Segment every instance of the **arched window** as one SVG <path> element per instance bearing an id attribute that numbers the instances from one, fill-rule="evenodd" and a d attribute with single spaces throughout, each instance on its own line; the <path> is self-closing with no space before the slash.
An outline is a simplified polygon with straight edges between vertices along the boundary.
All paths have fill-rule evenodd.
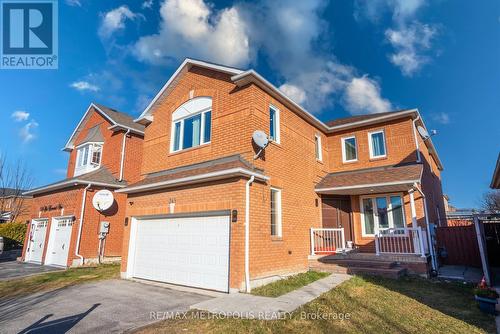
<path id="1" fill-rule="evenodd" d="M 171 148 L 171 152 L 175 152 L 204 144 L 210 143 L 211 137 L 211 121 L 212 99 L 211 97 L 198 97 L 193 99 L 192 99 L 180 106 L 172 115 Z"/>

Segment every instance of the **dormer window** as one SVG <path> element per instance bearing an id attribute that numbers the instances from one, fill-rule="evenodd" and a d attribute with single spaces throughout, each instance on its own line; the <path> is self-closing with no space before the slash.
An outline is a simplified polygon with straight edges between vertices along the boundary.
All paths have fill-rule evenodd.
<path id="1" fill-rule="evenodd" d="M 171 152 L 175 152 L 194 147 L 210 143 L 211 139 L 211 119 L 212 99 L 209 97 L 199 97 L 190 100 L 178 108 L 172 115 L 172 125 L 171 148 Z"/>
<path id="2" fill-rule="evenodd" d="M 102 143 L 86 143 L 77 147 L 77 153 L 75 170 L 74 175 L 75 176 L 81 175 L 97 169 L 100 167 L 102 155 Z"/>

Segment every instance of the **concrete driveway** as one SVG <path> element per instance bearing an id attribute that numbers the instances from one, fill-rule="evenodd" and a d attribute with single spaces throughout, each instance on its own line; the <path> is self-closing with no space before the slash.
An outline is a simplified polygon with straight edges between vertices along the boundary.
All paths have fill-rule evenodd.
<path id="1" fill-rule="evenodd" d="M 158 321 L 152 316 L 152 312 L 180 312 L 187 311 L 190 305 L 212 298 L 208 296 L 189 292 L 185 292 L 124 280 L 108 280 L 99 282 L 78 285 L 53 291 L 38 293 L 19 298 L 0 299 L 0 323 L 1 333 L 103 333 L 118 333 L 146 325 Z"/>
<path id="2" fill-rule="evenodd" d="M 23 262 L 11 261 L 7 261 L 3 262 L 0 262 L 0 281 L 5 280 L 16 278 L 19 278 L 36 274 L 41 273 L 52 271 L 63 270 L 63 269 L 55 267 L 39 265 L 37 264 Z"/>

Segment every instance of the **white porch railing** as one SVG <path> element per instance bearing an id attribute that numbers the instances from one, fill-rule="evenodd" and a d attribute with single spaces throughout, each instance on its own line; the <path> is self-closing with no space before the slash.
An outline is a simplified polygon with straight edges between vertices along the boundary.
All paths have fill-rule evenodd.
<path id="1" fill-rule="evenodd" d="M 323 254 L 334 253 L 345 249 L 345 241 L 344 228 L 311 228 L 310 232 L 311 246 L 311 255 L 319 254 Z"/>
<path id="2" fill-rule="evenodd" d="M 404 255 L 413 254 L 420 255 L 424 258 L 428 252 L 427 237 L 425 231 L 420 227 L 415 228 L 391 228 L 382 230 L 375 234 L 376 255 L 385 254 L 406 254 Z"/>

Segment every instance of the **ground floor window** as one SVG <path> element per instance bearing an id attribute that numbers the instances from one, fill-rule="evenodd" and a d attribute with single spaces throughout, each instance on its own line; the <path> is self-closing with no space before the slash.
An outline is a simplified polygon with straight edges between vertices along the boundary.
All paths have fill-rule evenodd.
<path id="1" fill-rule="evenodd" d="M 361 209 L 362 231 L 363 236 L 371 236 L 383 230 L 391 228 L 403 228 L 406 226 L 405 221 L 402 195 L 381 195 L 379 196 L 361 197 Z"/>
<path id="2" fill-rule="evenodd" d="M 282 233 L 281 214 L 281 190 L 273 188 L 271 188 L 270 199 L 271 209 L 270 207 L 271 215 L 271 236 L 281 237 Z"/>

